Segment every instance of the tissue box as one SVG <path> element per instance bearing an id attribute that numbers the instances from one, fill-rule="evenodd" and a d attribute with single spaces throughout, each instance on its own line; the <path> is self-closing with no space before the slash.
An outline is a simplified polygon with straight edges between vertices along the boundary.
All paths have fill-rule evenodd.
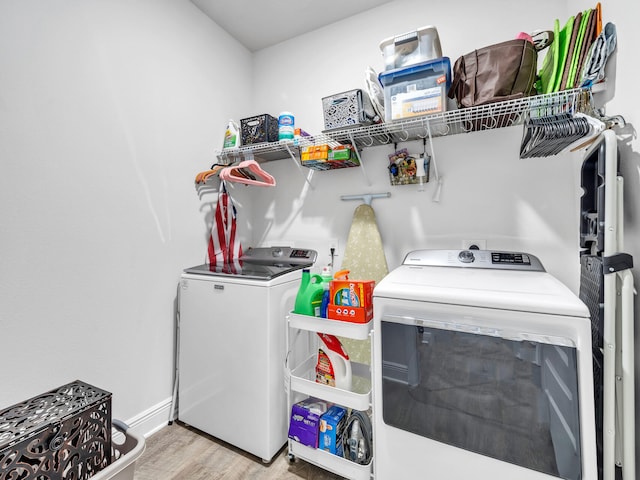
<path id="1" fill-rule="evenodd" d="M 302 162 L 311 161 L 325 161 L 328 159 L 329 151 L 329 146 L 326 144 L 320 144 L 322 145 L 309 146 L 301 148 L 301 158 Z"/>
<path id="2" fill-rule="evenodd" d="M 23 478 L 43 480 L 54 480 L 70 478 L 77 480 L 88 479 L 111 464 L 112 458 L 111 431 L 112 426 L 111 409 L 111 393 L 77 380 L 0 411 L 0 480 Z"/>
<path id="3" fill-rule="evenodd" d="M 329 149 L 328 159 L 330 161 L 338 161 L 349 160 L 353 157 L 355 157 L 354 148 L 352 145 L 342 145 Z"/>
<path id="4" fill-rule="evenodd" d="M 288 434 L 289 438 L 309 447 L 318 448 L 320 417 L 328 410 L 329 406 L 327 402 L 313 397 L 310 397 L 293 405 L 292 408 Z"/>
<path id="5" fill-rule="evenodd" d="M 319 448 L 341 457 L 343 456 L 343 447 L 341 439 L 347 418 L 346 409 L 335 404 L 326 411 L 320 419 Z"/>

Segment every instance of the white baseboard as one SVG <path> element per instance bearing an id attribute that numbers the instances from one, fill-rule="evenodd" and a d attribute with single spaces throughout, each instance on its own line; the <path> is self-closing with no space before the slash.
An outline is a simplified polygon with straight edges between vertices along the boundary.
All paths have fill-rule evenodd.
<path id="1" fill-rule="evenodd" d="M 172 399 L 171 396 L 130 419 L 125 422 L 136 434 L 144 436 L 146 438 L 168 425 Z"/>

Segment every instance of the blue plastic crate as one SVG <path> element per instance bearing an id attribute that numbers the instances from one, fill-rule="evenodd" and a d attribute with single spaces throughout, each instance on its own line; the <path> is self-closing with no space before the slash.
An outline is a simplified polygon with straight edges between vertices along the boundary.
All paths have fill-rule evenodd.
<path id="1" fill-rule="evenodd" d="M 379 79 L 384 89 L 385 121 L 390 121 L 437 113 L 446 112 L 447 94 L 451 81 L 451 73 L 450 58 L 442 57 L 437 59 L 413 65 L 409 67 L 396 69 L 384 72 L 379 75 Z"/>

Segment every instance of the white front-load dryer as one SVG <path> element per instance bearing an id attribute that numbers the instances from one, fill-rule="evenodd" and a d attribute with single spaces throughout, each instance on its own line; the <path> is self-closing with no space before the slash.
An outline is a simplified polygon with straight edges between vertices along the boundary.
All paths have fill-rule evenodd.
<path id="1" fill-rule="evenodd" d="M 383 278 L 374 290 L 374 335 L 373 356 L 374 382 L 374 469 L 377 480 L 414 479 L 463 480 L 502 479 L 535 480 L 558 478 L 570 480 L 597 480 L 597 471 L 590 319 L 587 307 L 564 285 L 546 271 L 536 257 L 524 253 L 456 250 L 422 250 L 408 253 L 402 265 Z"/>

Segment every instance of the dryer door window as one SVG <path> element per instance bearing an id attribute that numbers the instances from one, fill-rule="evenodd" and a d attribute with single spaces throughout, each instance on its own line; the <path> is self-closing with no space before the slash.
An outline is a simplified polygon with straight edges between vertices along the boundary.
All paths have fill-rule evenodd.
<path id="1" fill-rule="evenodd" d="M 381 323 L 382 373 L 382 413 L 385 424 L 447 444 L 564 479 L 577 480 L 582 478 L 579 421 L 578 386 L 575 348 L 527 340 L 515 340 L 465 331 L 425 326 L 423 321 L 413 325 L 385 321 L 384 316 Z"/>

